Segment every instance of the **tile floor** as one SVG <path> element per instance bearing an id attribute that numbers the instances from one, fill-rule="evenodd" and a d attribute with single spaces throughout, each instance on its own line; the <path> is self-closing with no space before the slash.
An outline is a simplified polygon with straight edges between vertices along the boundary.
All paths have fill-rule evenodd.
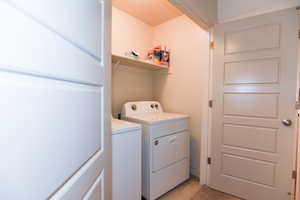
<path id="1" fill-rule="evenodd" d="M 175 189 L 171 191 L 159 198 L 159 200 L 241 200 L 239 199 L 231 196 L 211 189 L 206 186 L 204 186 L 200 187 L 200 185 L 197 179 L 193 178 L 188 181 L 175 188 Z"/>

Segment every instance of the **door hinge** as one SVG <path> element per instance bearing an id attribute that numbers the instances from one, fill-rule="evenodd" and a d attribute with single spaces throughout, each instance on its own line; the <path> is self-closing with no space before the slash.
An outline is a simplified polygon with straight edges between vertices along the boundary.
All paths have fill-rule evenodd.
<path id="1" fill-rule="evenodd" d="M 297 177 L 297 172 L 298 171 L 294 170 L 292 172 L 292 179 L 295 179 L 296 181 Z"/>
<path id="2" fill-rule="evenodd" d="M 213 100 L 209 100 L 209 104 L 208 102 L 210 108 L 214 107 L 213 106 Z"/>
<path id="3" fill-rule="evenodd" d="M 207 160 L 208 165 L 211 165 L 211 157 L 208 157 Z"/>
<path id="4" fill-rule="evenodd" d="M 211 48 L 209 49 L 214 49 L 215 47 L 215 42 L 213 41 L 211 41 L 209 47 Z"/>

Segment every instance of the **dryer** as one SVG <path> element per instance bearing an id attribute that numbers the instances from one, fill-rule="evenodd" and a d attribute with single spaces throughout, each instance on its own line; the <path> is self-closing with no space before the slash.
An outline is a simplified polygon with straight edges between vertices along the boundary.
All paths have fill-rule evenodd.
<path id="1" fill-rule="evenodd" d="M 168 113 L 164 112 L 162 107 L 159 102 L 153 101 L 145 101 L 141 102 L 129 102 L 123 105 L 122 118 L 125 120 L 142 124 L 142 136 L 143 140 L 142 149 L 142 196 L 148 200 L 154 200 L 172 189 L 189 178 L 189 139 L 188 116 L 183 114 Z"/>

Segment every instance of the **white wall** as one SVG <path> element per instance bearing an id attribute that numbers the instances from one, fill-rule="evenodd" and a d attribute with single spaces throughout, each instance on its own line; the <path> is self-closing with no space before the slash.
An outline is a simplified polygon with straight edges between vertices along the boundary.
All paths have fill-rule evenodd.
<path id="1" fill-rule="evenodd" d="M 117 67 L 113 67 L 112 78 L 112 113 L 114 117 L 117 117 L 118 113 L 120 113 L 123 104 L 128 101 L 153 100 L 153 74 L 151 71 L 127 67 L 122 65 Z M 141 58 L 144 58 L 149 48 L 152 48 L 153 44 L 153 34 L 154 28 L 118 9 L 113 7 L 112 12 L 112 53 L 118 55 L 124 55 L 126 51 L 131 50 L 136 50 L 141 54 Z"/>
<path id="2" fill-rule="evenodd" d="M 202 98 L 207 90 L 209 60 L 209 34 L 189 19 L 186 17 L 182 16 L 169 21 L 156 27 L 154 31 L 154 45 L 167 45 L 171 50 L 171 64 L 170 75 L 156 73 L 154 79 L 154 97 L 161 102 L 167 112 L 175 112 L 188 114 L 190 118 L 191 144 L 191 170 L 192 174 L 198 176 L 199 174 L 200 143 L 201 129 L 201 115 L 202 103 L 207 100 Z"/>
<path id="3" fill-rule="evenodd" d="M 300 0 L 218 0 L 218 18 L 219 22 L 227 21 L 228 20 L 235 19 L 252 16 L 274 11 L 286 8 L 295 7 L 300 5 Z"/>

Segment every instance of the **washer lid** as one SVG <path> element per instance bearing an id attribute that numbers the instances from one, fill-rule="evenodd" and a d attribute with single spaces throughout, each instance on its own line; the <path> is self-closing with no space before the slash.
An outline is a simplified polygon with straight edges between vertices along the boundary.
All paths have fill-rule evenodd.
<path id="1" fill-rule="evenodd" d="M 112 130 L 112 134 L 118 134 L 127 133 L 127 132 L 141 129 L 141 125 L 139 124 L 129 122 L 122 120 L 113 119 L 111 120 Z"/>
<path id="2" fill-rule="evenodd" d="M 156 124 L 166 122 L 171 120 L 175 120 L 184 119 L 188 118 L 188 115 L 172 113 L 161 112 L 163 113 L 150 113 L 142 114 L 127 116 L 126 119 L 139 123 L 150 124 Z"/>

